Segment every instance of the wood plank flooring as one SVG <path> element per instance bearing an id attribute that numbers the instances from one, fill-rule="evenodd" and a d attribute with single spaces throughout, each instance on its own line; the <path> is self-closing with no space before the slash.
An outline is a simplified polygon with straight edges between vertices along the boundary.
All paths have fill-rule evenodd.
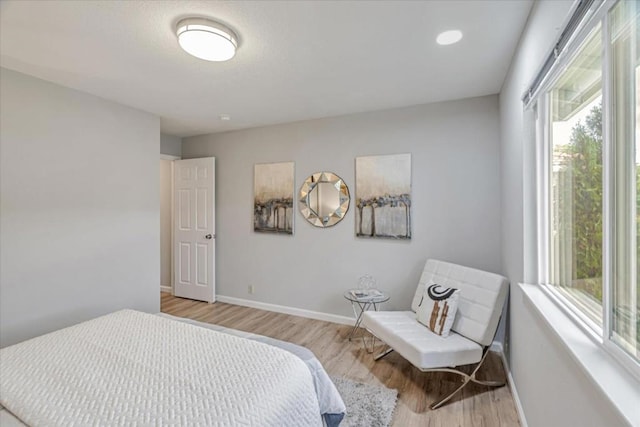
<path id="1" fill-rule="evenodd" d="M 495 389 L 470 383 L 446 405 L 434 411 L 428 408 L 429 404 L 458 385 L 459 377 L 453 374 L 439 373 L 423 373 L 394 352 L 374 363 L 372 354 L 367 353 L 360 339 L 347 340 L 351 327 L 328 322 L 222 303 L 209 304 L 175 297 L 167 293 L 161 293 L 161 311 L 169 314 L 224 326 L 291 342 L 309 348 L 321 362 L 330 375 L 344 377 L 357 381 L 397 389 L 399 393 L 398 403 L 393 418 L 393 427 L 424 426 L 442 427 L 469 426 L 495 427 L 502 426 L 518 426 L 519 422 L 513 399 L 508 386 Z M 505 375 L 500 356 L 491 352 L 480 373 L 479 378 L 504 379 Z"/>

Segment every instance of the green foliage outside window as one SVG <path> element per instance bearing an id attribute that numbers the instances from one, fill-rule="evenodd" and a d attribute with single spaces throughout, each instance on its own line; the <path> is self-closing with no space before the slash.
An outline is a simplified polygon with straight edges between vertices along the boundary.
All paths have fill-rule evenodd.
<path id="1" fill-rule="evenodd" d="M 554 147 L 555 157 L 562 159 L 562 167 L 570 172 L 571 182 L 572 216 L 570 223 L 562 226 L 569 228 L 573 247 L 572 285 L 602 302 L 602 290 L 603 208 L 602 115 L 601 104 L 593 107 L 585 119 L 584 124 L 580 121 L 573 127 L 569 144 Z"/>
<path id="2" fill-rule="evenodd" d="M 578 122 L 573 128 L 569 144 L 555 147 L 556 152 L 563 160 L 563 167 L 571 169 L 571 194 L 573 203 L 571 223 L 565 226 L 572 227 L 571 234 L 573 238 L 573 287 L 584 291 L 598 300 L 602 302 L 602 291 L 603 211 L 603 168 L 602 108 L 600 104 L 593 107 L 583 122 Z M 636 242 L 637 254 L 640 254 L 640 167 L 636 165 L 636 223 L 639 228 Z M 640 308 L 640 283 L 639 281 L 637 296 Z"/>

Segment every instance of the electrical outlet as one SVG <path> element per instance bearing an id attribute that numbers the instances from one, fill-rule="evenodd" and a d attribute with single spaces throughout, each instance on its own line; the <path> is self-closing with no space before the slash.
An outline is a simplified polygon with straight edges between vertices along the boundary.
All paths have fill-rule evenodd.
<path id="1" fill-rule="evenodd" d="M 249 285 L 248 288 L 248 293 L 250 294 L 254 294 L 255 290 L 254 286 L 253 285 Z"/>

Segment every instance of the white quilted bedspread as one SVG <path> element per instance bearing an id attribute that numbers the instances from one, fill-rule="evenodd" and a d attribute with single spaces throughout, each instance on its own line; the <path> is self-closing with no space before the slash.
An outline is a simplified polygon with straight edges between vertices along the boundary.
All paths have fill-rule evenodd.
<path id="1" fill-rule="evenodd" d="M 157 316 L 129 310 L 124 310 L 64 329 L 0 350 L 0 403 L 29 426 L 47 425 L 117 425 L 252 426 L 322 426 L 318 404 L 311 375 L 306 365 L 297 357 L 281 349 Z"/>

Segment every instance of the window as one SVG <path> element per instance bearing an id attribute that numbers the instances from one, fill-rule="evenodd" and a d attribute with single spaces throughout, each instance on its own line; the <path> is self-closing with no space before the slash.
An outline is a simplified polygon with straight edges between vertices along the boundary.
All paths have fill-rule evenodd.
<path id="1" fill-rule="evenodd" d="M 621 0 L 617 2 L 605 2 L 583 23 L 561 58 L 551 69 L 533 102 L 537 114 L 540 163 L 538 182 L 540 279 L 582 322 L 602 337 L 603 345 L 628 366 L 640 373 L 640 192 L 640 2 Z"/>
<path id="2" fill-rule="evenodd" d="M 640 362 L 640 263 L 638 259 L 640 244 L 640 64 L 640 46 L 639 3 L 634 1 L 621 1 L 609 13 L 609 35 L 608 39 L 610 54 L 609 72 L 611 76 L 611 118 L 612 184 L 611 182 L 612 204 L 611 250 L 612 270 L 610 300 L 611 307 L 609 339 Z"/>
<path id="3" fill-rule="evenodd" d="M 602 108 L 602 78 L 601 29 L 597 26 L 549 92 L 551 129 L 550 138 L 551 174 L 549 178 L 550 215 L 549 230 L 549 282 L 595 323 L 602 327 L 603 253 L 603 167 Z"/>

